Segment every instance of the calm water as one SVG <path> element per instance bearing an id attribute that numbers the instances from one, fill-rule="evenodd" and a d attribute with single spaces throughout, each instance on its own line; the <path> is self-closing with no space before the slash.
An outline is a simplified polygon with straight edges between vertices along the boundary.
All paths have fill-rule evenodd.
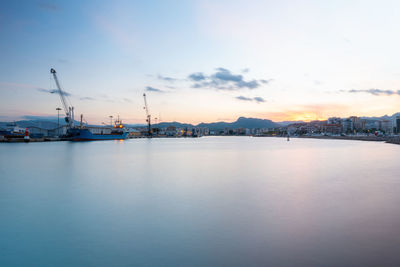
<path id="1" fill-rule="evenodd" d="M 0 144 L 0 266 L 400 266 L 400 146 L 381 143 L 355 141 L 292 139 L 236 137 L 209 137 L 196 139 L 138 139 L 134 140 L 72 143 L 66 142 L 18 144 Z"/>

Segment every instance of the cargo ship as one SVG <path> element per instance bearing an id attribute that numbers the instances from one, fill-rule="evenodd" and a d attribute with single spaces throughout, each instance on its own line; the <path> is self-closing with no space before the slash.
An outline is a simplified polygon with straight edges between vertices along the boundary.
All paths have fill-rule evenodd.
<path id="1" fill-rule="evenodd" d="M 68 128 L 66 137 L 68 140 L 75 141 L 114 140 L 120 140 L 128 138 L 128 132 L 123 125 L 119 118 L 115 122 L 114 126 L 112 126 L 112 121 L 110 127 L 92 126 L 83 126 L 83 114 L 81 117 L 80 126 L 74 126 L 74 107 L 71 105 L 66 93 L 62 89 L 58 80 L 55 69 L 51 69 L 50 71 L 55 81 L 57 88 L 63 107 L 66 116 L 65 119 Z"/>
<path id="2" fill-rule="evenodd" d="M 84 141 L 107 140 L 122 140 L 128 138 L 128 132 L 125 128 L 119 118 L 115 123 L 113 127 L 108 127 L 82 126 L 82 121 L 80 127 L 74 127 L 67 130 L 68 138 L 72 141 Z"/>

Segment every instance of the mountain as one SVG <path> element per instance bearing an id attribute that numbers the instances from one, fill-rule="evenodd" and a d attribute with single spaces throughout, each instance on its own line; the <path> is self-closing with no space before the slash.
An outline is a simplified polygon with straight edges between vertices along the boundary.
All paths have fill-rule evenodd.
<path id="1" fill-rule="evenodd" d="M 395 120 L 397 116 L 398 117 L 400 116 L 400 112 L 396 113 L 390 116 L 391 115 L 386 115 L 379 117 L 361 117 L 362 119 L 373 120 Z"/>
<path id="2" fill-rule="evenodd" d="M 164 122 L 156 124 L 155 124 L 152 126 L 159 128 L 166 128 L 170 126 L 173 126 L 179 128 L 191 128 L 195 127 L 194 125 L 190 124 L 183 123 L 177 122 Z"/>
<path id="3" fill-rule="evenodd" d="M 44 129 L 53 129 L 57 128 L 58 125 L 57 122 L 50 121 L 44 120 L 22 120 L 20 121 L 16 121 L 11 123 L 9 122 L 0 122 L 0 127 L 4 127 L 7 125 L 13 124 L 18 125 L 18 126 L 23 128 L 30 127 L 38 127 Z M 66 124 L 60 120 L 60 126 Z"/>
<path id="4" fill-rule="evenodd" d="M 280 122 L 275 122 L 278 124 L 283 127 L 285 127 L 291 124 L 298 123 L 304 123 L 304 121 L 282 121 Z"/>
<path id="5" fill-rule="evenodd" d="M 154 127 L 162 128 L 166 128 L 170 126 L 174 126 L 178 128 L 189 128 L 200 127 L 209 128 L 212 130 L 221 130 L 226 128 L 230 129 L 245 128 L 271 128 L 280 127 L 280 125 L 270 120 L 264 119 L 250 118 L 240 117 L 234 122 L 223 122 L 205 123 L 201 123 L 197 125 L 190 124 L 177 122 L 164 122 L 151 125 Z M 34 126 L 46 129 L 53 129 L 57 127 L 57 119 L 51 118 L 43 118 L 45 119 L 26 120 L 22 120 L 14 122 L 21 127 L 25 127 Z M 147 127 L 143 124 L 133 124 L 125 126 L 132 127 Z M 64 125 L 65 121 L 60 118 L 60 125 Z M 8 123 L 5 122 L 0 122 L 0 126 Z M 76 125 L 79 125 L 79 122 L 75 122 Z"/>
<path id="6" fill-rule="evenodd" d="M 278 123 L 275 123 L 270 120 L 264 119 L 250 118 L 240 117 L 234 122 L 223 122 L 205 123 L 201 123 L 197 125 L 178 123 L 180 122 L 163 122 L 153 126 L 163 128 L 170 126 L 174 126 L 180 128 L 186 128 L 201 127 L 208 128 L 212 130 L 221 130 L 226 128 L 230 129 L 245 128 L 270 128 L 279 127 Z"/>
<path id="7" fill-rule="evenodd" d="M 265 119 L 250 118 L 240 117 L 237 121 L 233 123 L 232 127 L 235 128 L 272 128 L 279 127 L 279 125 L 271 120 Z"/>
<path id="8" fill-rule="evenodd" d="M 18 126 L 23 128 L 30 127 L 36 127 L 44 129 L 50 130 L 54 129 L 58 127 L 58 122 L 57 117 L 41 117 L 35 116 L 35 118 L 10 122 L 0 122 L 0 127 L 4 127 L 8 125 L 18 125 Z M 59 121 L 59 125 L 61 126 L 66 125 L 66 123 L 64 119 L 64 117 L 60 117 Z M 74 120 L 75 125 L 79 125 L 80 123 L 81 122 L 75 121 Z"/>

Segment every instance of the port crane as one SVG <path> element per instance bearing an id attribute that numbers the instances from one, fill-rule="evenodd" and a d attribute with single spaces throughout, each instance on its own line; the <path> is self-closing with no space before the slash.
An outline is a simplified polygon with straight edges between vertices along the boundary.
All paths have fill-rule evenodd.
<path id="1" fill-rule="evenodd" d="M 67 102 L 66 94 L 62 89 L 58 80 L 55 69 L 52 68 L 50 71 L 55 81 L 57 88 L 63 107 L 65 114 L 66 115 L 65 120 L 69 127 L 69 128 L 73 128 L 74 126 L 74 107 L 70 105 L 68 101 Z"/>
<path id="2" fill-rule="evenodd" d="M 146 94 L 144 92 L 143 96 L 144 98 L 144 104 L 145 104 L 144 108 L 146 112 L 146 121 L 148 125 L 148 135 L 151 136 L 152 136 L 151 123 L 151 115 L 150 115 L 148 107 L 146 98 Z"/>

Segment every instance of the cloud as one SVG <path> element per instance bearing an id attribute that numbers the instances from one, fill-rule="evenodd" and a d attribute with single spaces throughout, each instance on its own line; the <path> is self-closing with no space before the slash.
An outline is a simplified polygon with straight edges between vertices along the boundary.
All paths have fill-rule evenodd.
<path id="1" fill-rule="evenodd" d="M 262 79 L 258 81 L 264 84 L 267 84 L 271 82 L 272 80 L 273 82 L 273 79 L 265 80 L 266 79 Z"/>
<path id="2" fill-rule="evenodd" d="M 133 101 L 132 100 L 127 98 L 123 98 L 123 102 L 124 101 L 128 103 L 132 103 Z"/>
<path id="3" fill-rule="evenodd" d="M 229 70 L 222 68 L 217 68 L 217 72 L 213 75 L 214 78 L 218 80 L 218 79 L 222 81 L 242 82 L 243 80 L 243 76 L 241 75 L 236 75 L 232 74 Z"/>
<path id="4" fill-rule="evenodd" d="M 252 98 L 255 99 L 253 100 L 259 103 L 266 102 L 265 99 L 264 99 L 261 97 L 256 97 Z"/>
<path id="5" fill-rule="evenodd" d="M 253 101 L 253 99 L 248 97 L 241 96 L 237 96 L 236 99 L 244 101 Z"/>
<path id="6" fill-rule="evenodd" d="M 63 95 L 69 97 L 73 97 L 81 99 L 79 100 L 88 101 L 92 101 L 96 100 L 96 98 L 90 97 L 81 96 L 77 95 L 73 95 L 65 91 L 63 91 Z M 46 93 L 54 94 L 58 94 L 58 89 L 50 89 L 40 88 L 36 88 L 37 90 L 38 91 Z"/>
<path id="7" fill-rule="evenodd" d="M 229 70 L 221 67 L 216 69 L 216 71 L 212 74 L 207 76 L 200 72 L 193 73 L 188 76 L 189 80 L 195 82 L 192 86 L 192 88 L 213 88 L 219 90 L 228 90 L 251 89 L 255 89 L 261 86 L 261 83 L 266 84 L 270 81 L 264 79 L 258 80 L 255 79 L 251 80 L 247 80 L 240 74 L 234 74 Z"/>
<path id="8" fill-rule="evenodd" d="M 95 98 L 91 97 L 80 97 L 80 100 L 85 100 L 83 101 L 87 100 L 91 100 L 89 101 L 96 100 Z"/>
<path id="9" fill-rule="evenodd" d="M 203 73 L 199 72 L 191 74 L 187 77 L 191 80 L 194 81 L 201 81 L 206 79 L 205 75 Z"/>
<path id="10" fill-rule="evenodd" d="M 168 77 L 160 75 L 158 75 L 157 78 L 161 80 L 171 82 L 175 82 L 177 79 L 176 78 Z"/>
<path id="11" fill-rule="evenodd" d="M 347 91 L 341 90 L 341 92 L 356 93 L 366 93 L 371 94 L 376 96 L 385 95 L 389 96 L 392 95 L 400 95 L 400 90 L 395 91 L 393 90 L 388 90 L 376 89 L 358 90 L 353 89 Z"/>
<path id="12" fill-rule="evenodd" d="M 163 90 L 148 86 L 146 87 L 146 91 L 151 92 L 162 93 L 166 92 L 164 91 Z"/>
<path id="13" fill-rule="evenodd" d="M 254 98 L 242 96 L 238 96 L 234 98 L 238 99 L 236 100 L 246 101 L 250 101 L 254 102 L 253 101 L 257 103 L 261 103 L 266 102 L 265 99 L 264 99 L 261 97 L 252 97 Z"/>
<path id="14" fill-rule="evenodd" d="M 58 93 L 58 90 L 56 89 L 50 89 L 40 88 L 36 88 L 38 91 L 48 93 L 55 94 L 53 93 Z M 67 96 L 71 96 L 71 94 L 65 91 L 63 91 L 63 95 Z"/>
<path id="15" fill-rule="evenodd" d="M 42 3 L 38 3 L 38 7 L 45 10 L 50 11 L 58 11 L 61 9 L 58 6 L 50 3 L 44 2 L 40 2 Z"/>

